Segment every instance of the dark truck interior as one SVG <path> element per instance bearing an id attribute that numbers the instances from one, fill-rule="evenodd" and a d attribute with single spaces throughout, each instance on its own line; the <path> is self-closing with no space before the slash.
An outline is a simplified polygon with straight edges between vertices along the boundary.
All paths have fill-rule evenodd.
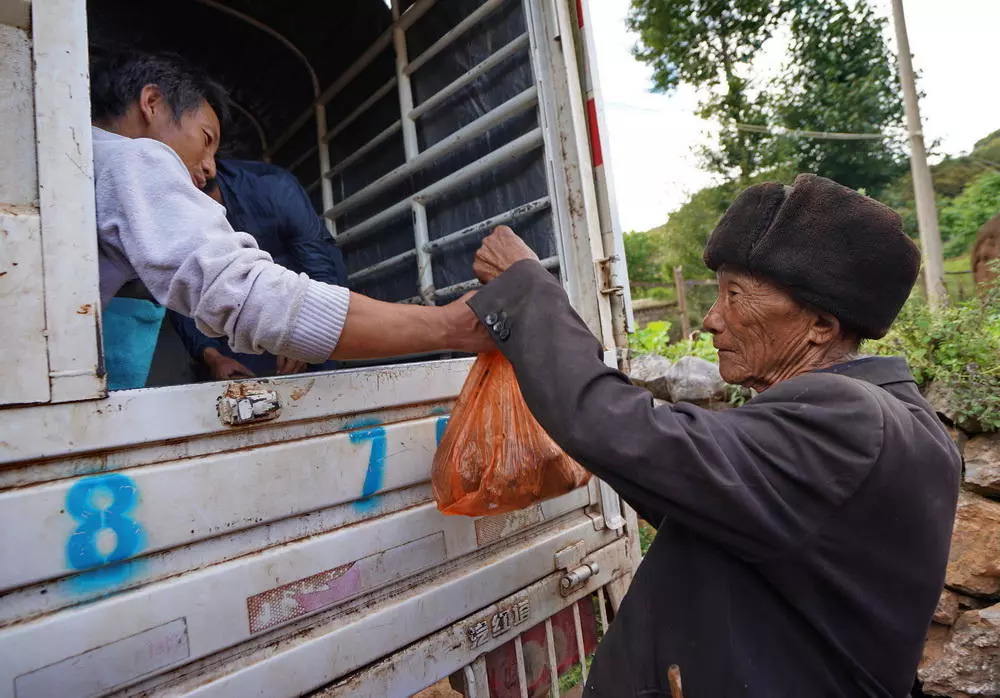
<path id="1" fill-rule="evenodd" d="M 318 210 L 333 220 L 334 238 L 346 261 L 351 289 L 388 302 L 444 303 L 475 286 L 470 266 L 479 240 L 498 222 L 512 223 L 556 275 L 559 259 L 538 110 L 538 88 L 532 65 L 526 16 L 522 0 L 401 0 L 400 15 L 415 18 L 405 26 L 406 56 L 398 69 L 392 27 L 393 13 L 383 0 L 300 0 L 278 3 L 261 0 L 179 0 L 140 3 L 115 0 L 88 1 L 89 41 L 94 55 L 127 47 L 177 53 L 202 67 L 230 91 L 233 104 L 231 123 L 225 126 L 219 157 L 269 161 L 294 173 Z M 165 321 L 147 387 L 191 382 L 189 359 Z M 411 95 L 411 111 L 402 114 L 399 69 Z M 329 170 L 321 172 L 320 148 L 329 151 Z M 407 153 L 406 128 L 416 133 Z M 324 178 L 329 187 L 324 201 Z"/>

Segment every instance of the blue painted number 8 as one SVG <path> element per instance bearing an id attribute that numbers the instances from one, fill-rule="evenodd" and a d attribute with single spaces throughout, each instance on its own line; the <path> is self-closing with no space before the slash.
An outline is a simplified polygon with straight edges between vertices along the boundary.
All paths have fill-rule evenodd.
<path id="1" fill-rule="evenodd" d="M 142 526 L 126 515 L 136 506 L 136 484 L 128 477 L 121 474 L 111 474 L 82 479 L 67 492 L 66 510 L 79 524 L 67 542 L 66 554 L 70 567 L 77 569 L 85 569 L 125 559 L 135 554 L 141 548 L 144 534 Z M 98 534 L 105 529 L 110 529 L 115 535 L 114 548 L 107 552 L 102 552 Z"/>

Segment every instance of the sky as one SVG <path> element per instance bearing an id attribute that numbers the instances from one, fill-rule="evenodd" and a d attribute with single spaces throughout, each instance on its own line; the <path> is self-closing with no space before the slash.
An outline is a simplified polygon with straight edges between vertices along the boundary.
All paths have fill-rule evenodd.
<path id="1" fill-rule="evenodd" d="M 651 93 L 650 70 L 630 55 L 637 38 L 624 25 L 630 0 L 589 0 L 607 128 L 612 172 L 622 230 L 646 230 L 660 224 L 693 193 L 716 180 L 700 168 L 692 148 L 707 141 L 715 126 L 694 116 L 698 95 L 686 85 L 669 95 Z M 926 142 L 940 141 L 938 152 L 956 154 L 969 151 L 977 140 L 1000 127 L 1000 93 L 989 78 L 996 61 L 995 34 L 1000 22 L 1000 0 L 904 0 L 904 9 L 914 66 L 920 75 L 918 86 L 925 94 L 920 104 Z M 781 66 L 785 43 L 780 37 L 771 44 L 759 67 L 763 73 Z M 891 0 L 869 0 L 885 17 L 891 17 Z M 890 28 L 889 37 L 895 52 L 895 40 Z"/>

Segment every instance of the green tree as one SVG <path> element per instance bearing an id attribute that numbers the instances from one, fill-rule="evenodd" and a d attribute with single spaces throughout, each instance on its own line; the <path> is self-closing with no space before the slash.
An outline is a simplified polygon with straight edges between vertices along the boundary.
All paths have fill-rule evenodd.
<path id="1" fill-rule="evenodd" d="M 662 227 L 645 232 L 630 232 L 625 234 L 624 243 L 630 282 L 643 284 L 660 283 L 664 281 L 661 276 L 665 247 Z"/>
<path id="2" fill-rule="evenodd" d="M 939 225 L 944 243 L 944 252 L 946 257 L 954 257 L 966 253 L 974 241 L 980 227 L 1000 210 L 1000 172 L 987 172 L 968 184 L 960 194 L 940 209 Z"/>
<path id="3" fill-rule="evenodd" d="M 637 59 L 653 67 L 654 90 L 672 92 L 681 82 L 693 85 L 706 95 L 700 106 L 700 117 L 719 119 L 723 126 L 718 150 L 706 149 L 706 163 L 712 169 L 728 176 L 736 170 L 744 184 L 762 165 L 761 155 L 766 149 L 767 135 L 743 132 L 735 127 L 739 123 L 763 124 L 765 98 L 751 96 L 750 65 L 773 32 L 782 14 L 793 4 L 793 0 L 632 0 L 628 21 L 629 27 L 639 35 L 639 43 L 634 52 Z"/>
<path id="4" fill-rule="evenodd" d="M 670 215 L 667 222 L 662 228 L 665 250 L 663 261 L 664 273 L 671 273 L 674 267 L 681 265 L 685 278 L 708 278 L 712 276 L 702 260 L 702 255 L 709 236 L 729 206 L 742 188 L 738 183 L 728 182 L 723 184 L 703 189 L 692 195 L 690 199 Z"/>
<path id="5" fill-rule="evenodd" d="M 806 138 L 792 138 L 783 142 L 782 156 L 798 170 L 818 173 L 853 188 L 876 193 L 906 170 L 906 162 L 902 141 L 903 112 L 894 58 L 884 39 L 886 19 L 877 15 L 866 0 L 804 0 L 792 17 L 788 64 L 777 84 L 780 94 L 774 105 L 775 120 L 787 129 L 817 131 L 859 133 L 899 132 L 896 137 L 872 140 L 837 140 Z"/>

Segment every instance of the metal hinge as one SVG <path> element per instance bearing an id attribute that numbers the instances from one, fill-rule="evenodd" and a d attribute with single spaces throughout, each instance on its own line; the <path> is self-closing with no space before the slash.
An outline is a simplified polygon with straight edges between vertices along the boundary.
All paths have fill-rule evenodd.
<path id="1" fill-rule="evenodd" d="M 618 259 L 614 256 L 607 257 L 595 260 L 595 264 L 598 270 L 599 292 L 605 296 L 621 294 L 623 290 L 623 286 L 614 284 L 612 265 Z"/>

